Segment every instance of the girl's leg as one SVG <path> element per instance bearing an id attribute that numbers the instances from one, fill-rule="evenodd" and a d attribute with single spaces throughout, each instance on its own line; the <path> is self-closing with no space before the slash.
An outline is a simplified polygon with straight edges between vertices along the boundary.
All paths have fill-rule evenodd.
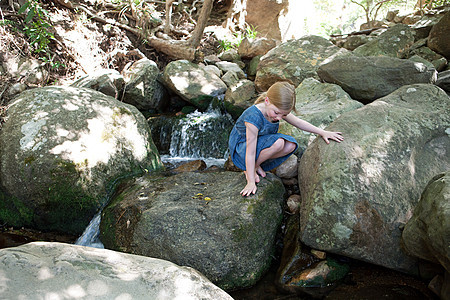
<path id="1" fill-rule="evenodd" d="M 282 157 L 291 153 L 296 149 L 296 144 L 288 141 L 280 137 L 272 146 L 261 151 L 259 156 L 256 162 L 255 167 L 256 172 L 263 177 L 267 176 L 265 172 L 260 166 L 266 160 L 275 158 Z"/>

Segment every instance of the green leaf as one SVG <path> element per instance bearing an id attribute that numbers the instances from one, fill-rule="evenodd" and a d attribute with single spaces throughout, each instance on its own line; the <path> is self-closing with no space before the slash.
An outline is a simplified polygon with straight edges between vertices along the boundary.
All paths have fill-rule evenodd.
<path id="1" fill-rule="evenodd" d="M 28 1 L 23 4 L 25 5 L 22 5 L 18 11 L 18 14 L 23 14 L 21 13 L 25 12 L 25 11 L 30 5 L 30 1 L 29 3 Z"/>
<path id="2" fill-rule="evenodd" d="M 29 11 L 26 18 L 25 19 L 25 23 L 29 23 L 35 15 L 35 13 L 36 13 L 34 9 L 33 9 L 29 10 Z"/>

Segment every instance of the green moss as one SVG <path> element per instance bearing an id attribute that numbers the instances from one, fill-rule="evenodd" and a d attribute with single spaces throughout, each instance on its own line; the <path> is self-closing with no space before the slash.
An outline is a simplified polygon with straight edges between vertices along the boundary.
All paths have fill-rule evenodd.
<path id="1" fill-rule="evenodd" d="M 8 226 L 20 227 L 23 226 L 28 226 L 32 223 L 33 215 L 33 211 L 29 208 L 24 205 L 20 200 L 13 196 L 9 195 L 1 190 L 0 191 L 0 222 Z"/>
<path id="2" fill-rule="evenodd" d="M 52 181 L 48 187 L 47 195 L 44 197 L 45 201 L 39 208 L 40 212 L 34 221 L 41 229 L 48 230 L 53 230 L 75 234 L 81 234 L 92 217 L 99 208 L 99 200 L 89 195 L 78 182 L 80 177 L 79 171 L 77 170 L 76 165 L 70 162 L 59 160 L 57 163 L 57 167 L 51 170 L 50 176 Z"/>
<path id="3" fill-rule="evenodd" d="M 35 161 L 37 159 L 33 156 L 28 156 L 30 157 L 26 157 L 24 160 L 25 165 L 28 165 Z"/>

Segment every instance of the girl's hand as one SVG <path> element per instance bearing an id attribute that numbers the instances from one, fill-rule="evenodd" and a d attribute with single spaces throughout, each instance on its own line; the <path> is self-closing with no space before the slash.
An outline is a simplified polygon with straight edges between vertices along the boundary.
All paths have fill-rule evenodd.
<path id="1" fill-rule="evenodd" d="M 325 142 L 328 144 L 330 139 L 336 141 L 336 142 L 340 142 L 344 140 L 344 139 L 341 132 L 336 132 L 324 131 L 322 135 L 321 135 Z"/>
<path id="2" fill-rule="evenodd" d="M 255 183 L 247 183 L 247 184 L 244 188 L 240 193 L 243 196 L 249 196 L 256 193 L 257 188 Z"/>

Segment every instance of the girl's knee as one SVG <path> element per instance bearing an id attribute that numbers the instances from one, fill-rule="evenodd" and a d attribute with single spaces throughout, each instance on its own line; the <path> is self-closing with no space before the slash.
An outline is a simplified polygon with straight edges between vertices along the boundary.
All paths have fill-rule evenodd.
<path id="1" fill-rule="evenodd" d="M 281 138 L 277 139 L 274 143 L 271 148 L 276 152 L 282 151 L 284 149 L 285 145 L 285 140 Z"/>
<path id="2" fill-rule="evenodd" d="M 286 154 L 288 154 L 294 152 L 296 148 L 296 144 L 292 142 L 288 141 L 286 141 L 284 145 L 284 150 Z"/>

